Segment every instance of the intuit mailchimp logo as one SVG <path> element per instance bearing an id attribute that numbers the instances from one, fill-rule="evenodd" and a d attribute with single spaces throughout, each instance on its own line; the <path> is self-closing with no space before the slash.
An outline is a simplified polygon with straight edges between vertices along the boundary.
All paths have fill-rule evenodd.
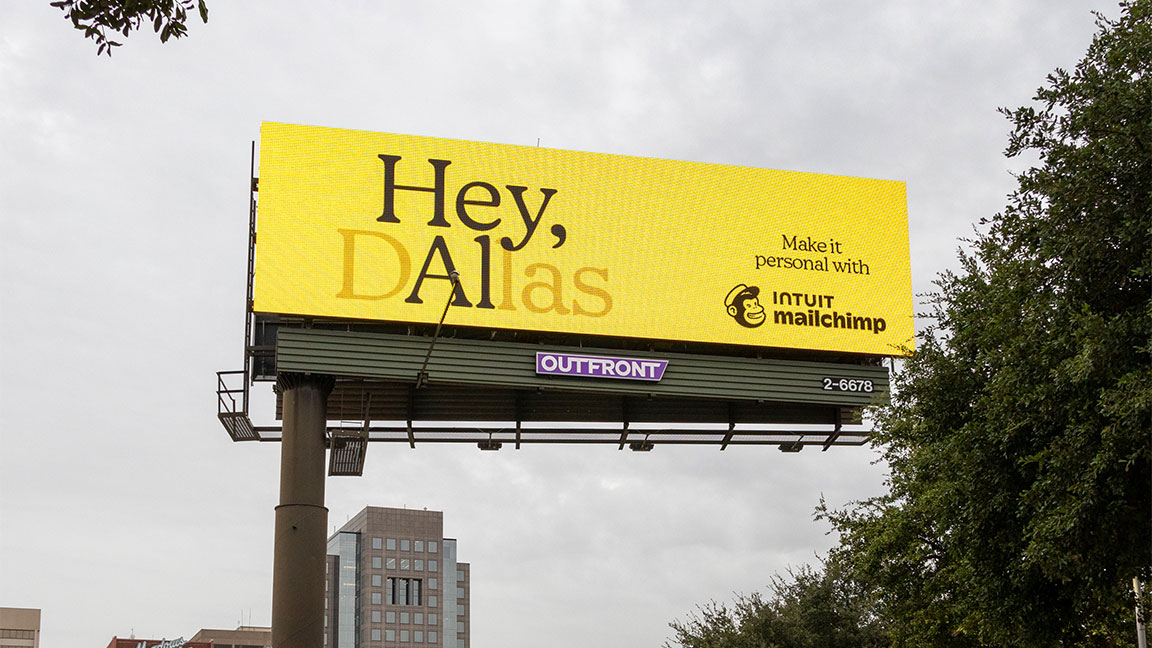
<path id="1" fill-rule="evenodd" d="M 766 314 L 758 299 L 760 289 L 755 286 L 748 286 L 744 284 L 737 284 L 728 294 L 725 300 L 725 304 L 728 314 L 744 327 L 753 328 L 760 326 L 766 319 Z"/>

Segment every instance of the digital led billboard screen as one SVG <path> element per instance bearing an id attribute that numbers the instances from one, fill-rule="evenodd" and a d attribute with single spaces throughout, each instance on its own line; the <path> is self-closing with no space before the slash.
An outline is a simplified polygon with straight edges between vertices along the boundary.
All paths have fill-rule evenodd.
<path id="1" fill-rule="evenodd" d="M 912 345 L 913 328 L 905 185 L 901 182 L 264 122 L 261 132 L 259 197 L 253 310 L 257 312 L 348 319 L 436 323 L 453 289 L 450 271 L 460 273 L 447 322 L 465 326 L 893 355 Z"/>

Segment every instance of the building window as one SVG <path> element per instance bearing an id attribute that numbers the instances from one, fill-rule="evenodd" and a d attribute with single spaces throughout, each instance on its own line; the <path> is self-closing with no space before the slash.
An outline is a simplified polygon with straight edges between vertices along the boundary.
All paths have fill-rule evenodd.
<path id="1" fill-rule="evenodd" d="M 414 552 L 424 552 L 424 542 L 421 540 L 414 540 Z"/>
<path id="2" fill-rule="evenodd" d="M 407 558 L 400 558 L 400 570 L 409 570 L 411 561 Z"/>
<path id="3" fill-rule="evenodd" d="M 413 614 L 413 623 L 419 625 L 423 625 L 424 621 L 424 617 L 423 613 L 417 612 Z"/>
<path id="4" fill-rule="evenodd" d="M 399 633 L 400 636 L 399 641 L 402 642 L 409 642 L 409 634 L 410 634 L 408 630 L 402 629 Z"/>
<path id="5" fill-rule="evenodd" d="M 403 611 L 399 613 L 399 622 L 402 624 L 410 624 L 410 613 Z"/>
<path id="6" fill-rule="evenodd" d="M 382 539 L 378 537 L 373 537 L 371 540 L 371 549 L 378 550 L 382 548 L 381 541 L 382 543 Z"/>
<path id="7" fill-rule="evenodd" d="M 420 559 L 414 559 L 414 570 L 419 571 L 423 571 L 424 567 L 424 560 Z"/>
<path id="8" fill-rule="evenodd" d="M 428 625 L 437 625 L 437 613 L 428 613 Z"/>
<path id="9" fill-rule="evenodd" d="M 457 582 L 460 582 L 464 580 L 464 574 L 463 570 L 456 570 Z"/>
<path id="10" fill-rule="evenodd" d="M 410 540 L 406 539 L 400 539 L 400 551 L 410 551 Z"/>
<path id="11" fill-rule="evenodd" d="M 438 607 L 438 601 L 436 596 L 430 595 L 428 598 L 428 606 L 434 608 Z"/>
<path id="12" fill-rule="evenodd" d="M 385 618 L 387 623 L 396 623 L 396 612 L 391 610 L 386 612 Z"/>
<path id="13" fill-rule="evenodd" d="M 382 587 L 382 578 L 380 574 L 371 574 L 371 587 Z"/>
<path id="14" fill-rule="evenodd" d="M 460 633 L 464 633 L 465 631 L 464 621 L 457 621 L 457 632 Z"/>
<path id="15" fill-rule="evenodd" d="M 423 596 L 422 579 L 404 578 L 388 578 L 386 588 L 388 595 L 388 605 L 417 606 L 422 605 Z"/>
<path id="16" fill-rule="evenodd" d="M 429 582 L 428 587 L 433 590 L 438 589 L 438 579 L 436 578 L 429 578 Z"/>
<path id="17" fill-rule="evenodd" d="M 438 570 L 438 562 L 435 560 L 428 560 L 428 570 L 434 572 Z"/>
<path id="18" fill-rule="evenodd" d="M 371 565 L 373 569 L 381 569 L 383 566 L 383 561 L 382 557 L 378 556 L 373 556 L 371 559 Z"/>
<path id="19" fill-rule="evenodd" d="M 378 628 L 371 628 L 371 641 L 380 641 L 382 637 L 381 636 L 381 630 Z"/>
<path id="20" fill-rule="evenodd" d="M 392 551 L 396 550 L 396 539 L 392 538 L 386 538 L 386 549 Z"/>
<path id="21" fill-rule="evenodd" d="M 428 633 L 428 643 L 437 643 L 437 632 L 429 630 Z"/>
<path id="22" fill-rule="evenodd" d="M 423 636 L 424 634 L 422 630 L 415 630 L 413 633 L 413 639 L 414 643 L 423 643 Z"/>
<path id="23" fill-rule="evenodd" d="M 385 641 L 396 641 L 396 631 L 393 629 L 385 629 Z"/>
<path id="24" fill-rule="evenodd" d="M 381 610 L 371 610 L 371 622 L 376 623 L 381 623 Z"/>
<path id="25" fill-rule="evenodd" d="M 380 592 L 371 592 L 371 603 L 375 605 L 381 605 L 381 596 Z"/>
<path id="26" fill-rule="evenodd" d="M 427 551 L 430 553 L 437 553 L 438 549 L 436 541 L 429 541 L 427 547 Z"/>
<path id="27" fill-rule="evenodd" d="M 397 569 L 397 559 L 394 557 L 388 557 L 386 560 L 386 564 L 388 569 Z"/>

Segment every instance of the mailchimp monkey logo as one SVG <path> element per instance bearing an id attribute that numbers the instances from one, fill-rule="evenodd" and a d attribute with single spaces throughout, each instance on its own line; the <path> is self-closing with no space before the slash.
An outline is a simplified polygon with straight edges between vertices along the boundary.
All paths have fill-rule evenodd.
<path id="1" fill-rule="evenodd" d="M 725 302 L 728 314 L 744 327 L 753 328 L 760 326 L 766 319 L 766 314 L 758 299 L 760 289 L 755 286 L 748 286 L 744 284 L 737 284 L 727 295 Z"/>

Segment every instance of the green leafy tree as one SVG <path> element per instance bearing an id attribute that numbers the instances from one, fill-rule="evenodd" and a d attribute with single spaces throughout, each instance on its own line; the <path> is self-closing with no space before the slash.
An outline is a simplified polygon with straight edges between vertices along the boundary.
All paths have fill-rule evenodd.
<path id="1" fill-rule="evenodd" d="M 169 38 L 179 38 L 186 35 L 188 14 L 195 9 L 204 23 L 208 21 L 208 10 L 205 0 L 61 0 L 50 2 L 51 6 L 61 9 L 76 29 L 84 32 L 85 37 L 93 39 L 98 45 L 98 55 L 106 53 L 111 57 L 112 49 L 122 44 L 110 39 L 119 34 L 126 38 L 131 31 L 138 30 L 141 24 L 151 24 L 162 42 L 167 42 Z"/>
<path id="2" fill-rule="evenodd" d="M 853 564 L 854 573 L 878 593 L 897 646 L 1131 646 L 1134 638 L 1132 578 L 1152 576 L 1152 140 L 1152 0 L 1122 3 L 1119 20 L 1097 16 L 1098 31 L 1085 57 L 1073 71 L 1055 70 L 1029 107 L 1002 111 L 1014 125 L 1006 155 L 1036 154 L 1040 162 L 1021 176 L 1004 212 L 986 221 L 960 260 L 960 271 L 941 275 L 932 305 L 935 324 L 921 335 L 918 349 L 897 377 L 893 404 L 879 413 L 874 439 L 883 449 L 891 471 L 888 494 L 838 511 L 821 510 L 842 536 L 834 555 Z"/>
<path id="3" fill-rule="evenodd" d="M 702 606 L 686 620 L 671 623 L 675 644 L 684 648 L 876 648 L 890 645 L 886 632 L 873 606 L 873 599 L 836 564 L 826 563 L 822 572 L 807 567 L 788 572 L 788 578 L 773 576 L 767 600 L 758 593 L 738 597 L 731 608 L 715 602 Z"/>

